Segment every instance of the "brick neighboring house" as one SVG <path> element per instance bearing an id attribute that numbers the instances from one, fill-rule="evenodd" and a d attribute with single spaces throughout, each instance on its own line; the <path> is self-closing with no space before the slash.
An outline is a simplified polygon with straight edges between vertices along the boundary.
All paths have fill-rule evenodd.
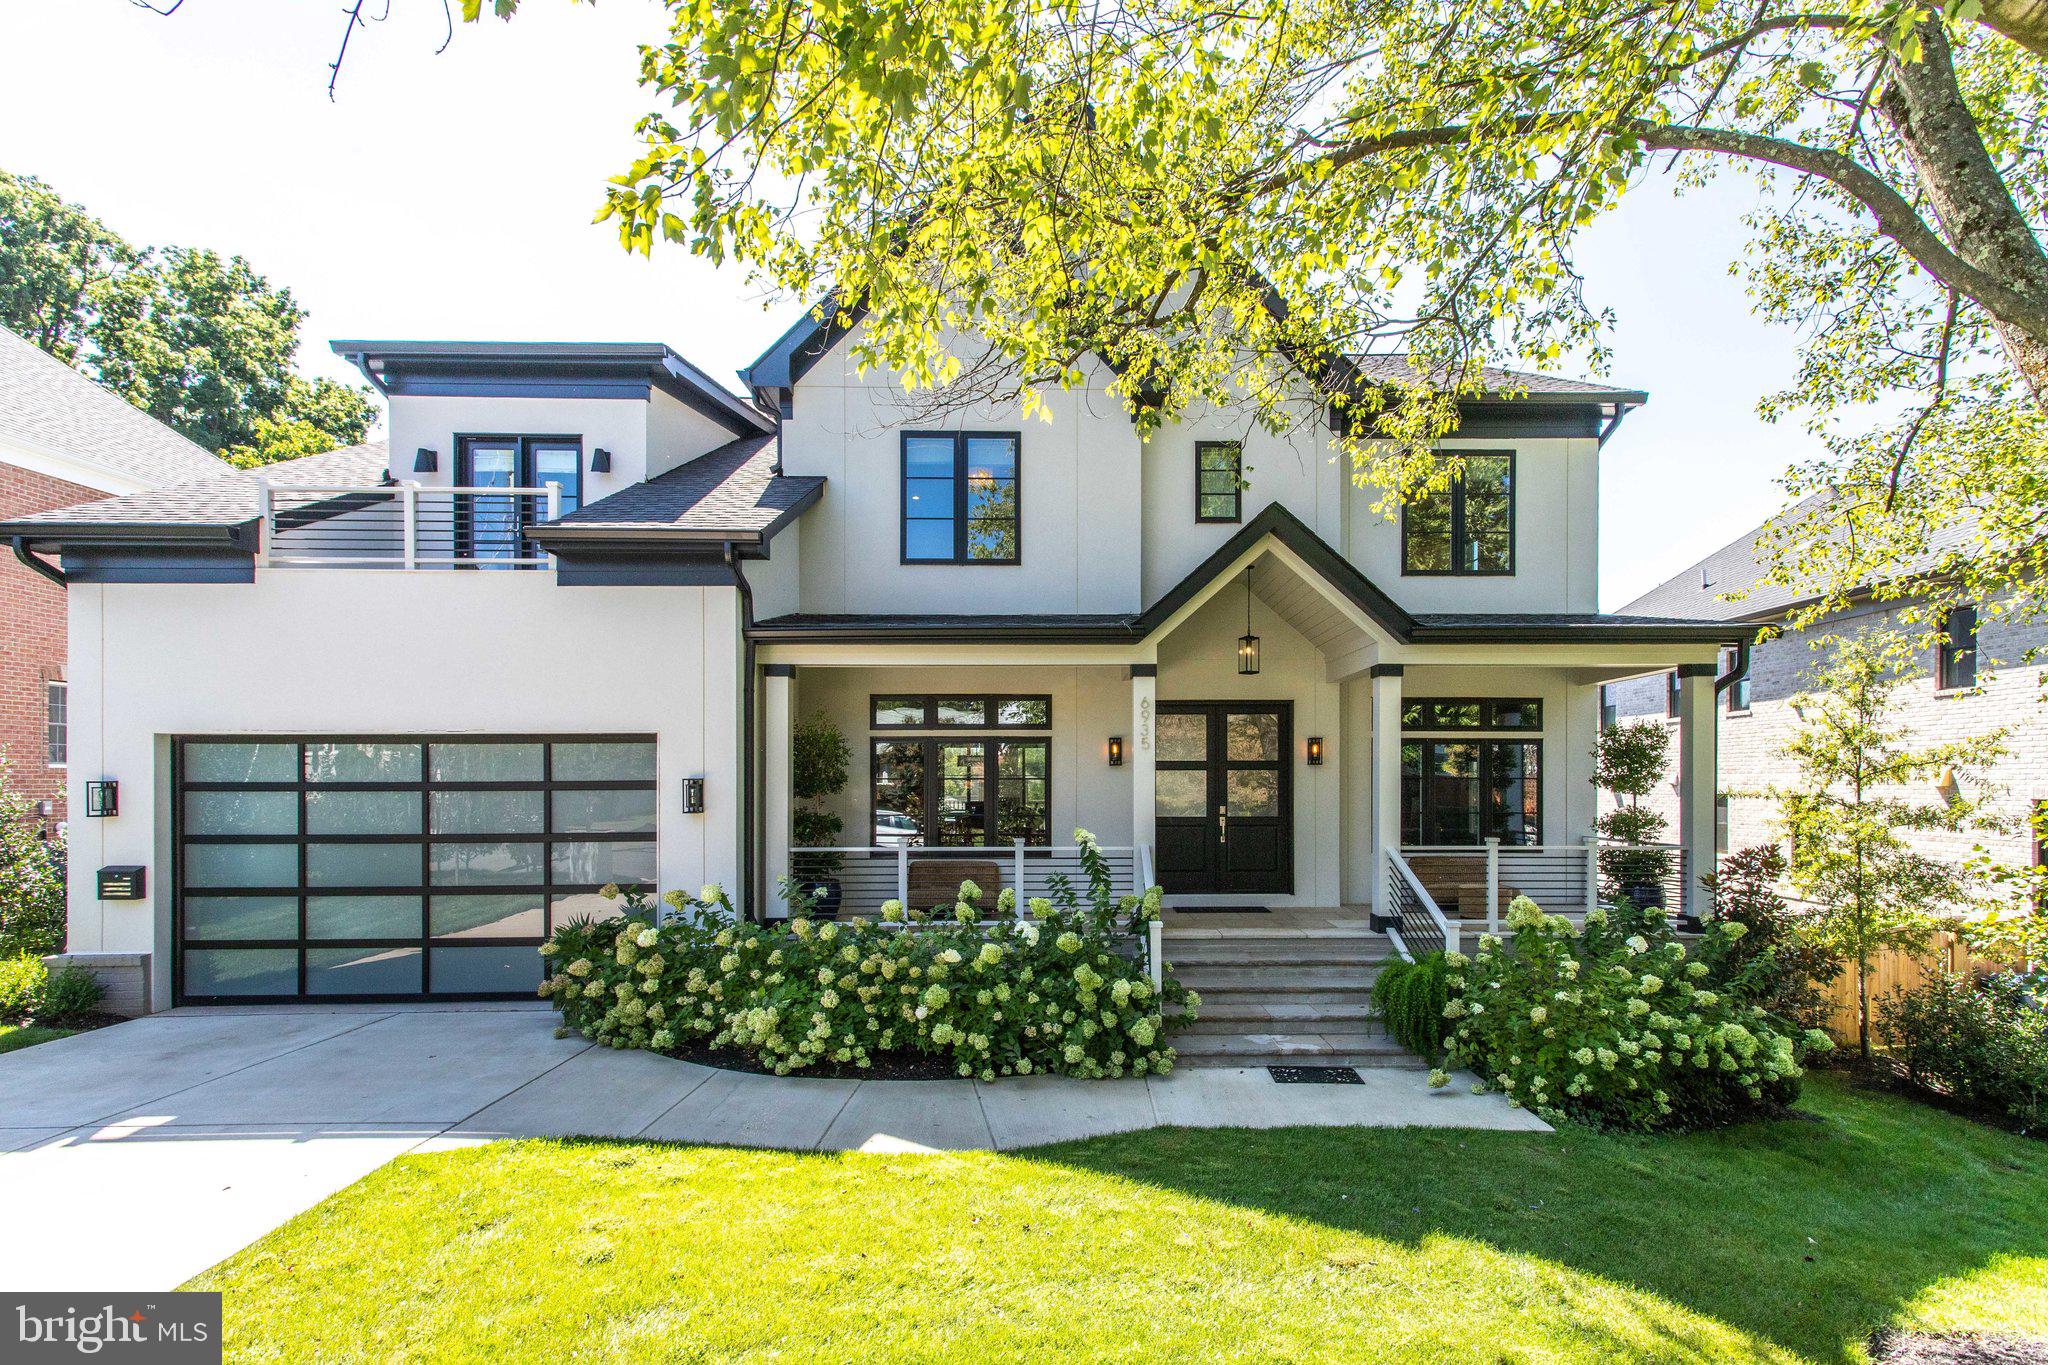
<path id="1" fill-rule="evenodd" d="M 2041 864 L 2043 853 L 2025 819 L 2048 798 L 2048 709 L 2042 705 L 2041 667 L 2024 662 L 2028 650 L 2048 648 L 2048 625 L 1984 619 L 1970 606 L 1951 621 L 1951 646 L 1923 650 L 1893 693 L 1894 714 L 1917 745 L 1975 737 L 2004 728 L 2009 753 L 1992 776 L 2004 789 L 1992 807 L 2011 832 L 1968 834 L 1928 833 L 1917 837 L 1918 846 L 1934 856 L 1961 861 L 1979 844 L 2010 865 Z M 1797 769 L 1785 746 L 1800 725 L 1791 700 L 1810 687 L 1817 638 L 1893 628 L 1902 605 L 1863 601 L 1808 631 L 1789 632 L 1755 646 L 1746 674 L 1718 696 L 1717 844 L 1723 851 L 1785 841 L 1772 800 L 1752 793 L 1796 781 Z M 1756 585 L 1767 570 L 1758 547 L 1768 522 L 1620 609 L 1624 614 L 1655 613 L 1763 624 L 1781 621 L 1803 596 L 1796 588 Z M 1602 690 L 1602 724 L 1671 716 L 1671 676 L 1658 673 L 1610 684 Z M 1668 785 L 1649 800 L 1676 825 L 1676 796 Z M 1930 783 L 1920 797 L 1939 799 Z M 1725 599 L 1755 587 L 1742 601 Z M 1724 652 L 1723 674 L 1734 661 Z"/>
<path id="2" fill-rule="evenodd" d="M 216 477 L 229 469 L 226 463 L 9 330 L 0 327 L 0 521 L 100 498 Z M 0 561 L 0 744 L 12 760 L 15 782 L 32 800 L 48 802 L 47 823 L 53 830 L 65 820 L 66 681 L 66 603 L 63 589 L 10 554 Z"/>

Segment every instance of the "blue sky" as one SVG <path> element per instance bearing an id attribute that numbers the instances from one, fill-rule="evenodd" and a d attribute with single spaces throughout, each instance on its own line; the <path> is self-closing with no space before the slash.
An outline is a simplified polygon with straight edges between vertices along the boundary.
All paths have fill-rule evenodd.
<path id="1" fill-rule="evenodd" d="M 121 0 L 0 5 L 0 167 L 42 177 L 138 243 L 205 245 L 244 255 L 309 308 L 304 369 L 354 379 L 324 348 L 341 336 L 663 340 L 723 379 L 786 326 L 791 306 L 678 251 L 629 258 L 609 228 L 590 224 L 604 180 L 631 157 L 631 121 L 648 107 L 636 86 L 636 44 L 663 31 L 652 0 L 608 0 L 597 6 L 528 0 L 516 23 L 460 26 L 447 53 L 434 55 L 445 31 L 438 0 L 390 0 L 391 19 L 355 35 L 334 103 L 324 88 L 342 25 L 339 0 L 189 0 L 168 19 Z M 1744 248 L 1739 218 L 1753 192 L 1732 176 L 1680 200 L 1653 182 L 1592 231 L 1581 258 L 1593 300 L 1617 311 L 1612 378 L 1651 393 L 1651 404 L 1627 419 L 1603 455 L 1602 607 L 1615 608 L 1755 525 L 1779 505 L 1778 472 L 1816 451 L 1801 429 L 1760 423 L 1753 406 L 1792 372 L 1792 337 L 1756 322 L 1727 266 Z"/>

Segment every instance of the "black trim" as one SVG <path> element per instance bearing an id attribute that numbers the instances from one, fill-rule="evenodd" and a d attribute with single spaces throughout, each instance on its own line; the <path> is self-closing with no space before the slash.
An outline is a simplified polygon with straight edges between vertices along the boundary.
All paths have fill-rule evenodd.
<path id="1" fill-rule="evenodd" d="M 1159 817 L 1155 810 L 1155 823 L 1184 831 L 1199 827 L 1204 845 L 1205 872 L 1194 879 L 1159 869 L 1161 887 L 1170 892 L 1193 894 L 1292 894 L 1295 888 L 1294 726 L 1292 701 L 1253 700 L 1199 701 L 1161 701 L 1156 710 L 1160 719 L 1177 714 L 1201 714 L 1208 718 L 1206 728 L 1207 750 L 1202 760 L 1170 760 L 1158 757 L 1155 737 L 1155 766 L 1158 771 L 1202 771 L 1207 783 L 1203 814 L 1198 817 Z M 1217 808 L 1228 804 L 1228 774 L 1232 769 L 1276 772 L 1278 816 L 1257 818 L 1275 822 L 1279 864 L 1268 876 L 1232 875 L 1226 865 L 1227 827 L 1218 817 Z M 1227 716 L 1233 714 L 1271 714 L 1277 716 L 1276 757 L 1271 760 L 1233 760 L 1228 757 Z"/>
<path id="2" fill-rule="evenodd" d="M 1158 666 L 1154 664 L 1145 664 L 1141 663 L 1129 665 L 1129 671 L 1132 678 L 1150 677 L 1156 678 L 1158 674 Z"/>
<path id="3" fill-rule="evenodd" d="M 60 556 L 65 578 L 72 583 L 253 583 L 255 576 L 254 552 L 227 546 L 194 543 L 185 545 L 67 546 Z"/>
<path id="4" fill-rule="evenodd" d="M 1195 446 L 1195 522 L 1200 523 L 1238 523 L 1242 521 L 1244 483 L 1242 441 L 1196 441 Z M 1225 491 L 1211 491 L 1204 488 L 1206 475 L 1223 471 L 1204 469 L 1204 456 L 1211 451 L 1226 451 L 1232 456 L 1228 471 L 1231 486 Z M 1215 498 L 1229 496 L 1231 511 L 1226 515 L 1213 516 L 1203 515 L 1204 498 Z"/>
<path id="5" fill-rule="evenodd" d="M 455 460 L 453 475 L 456 486 L 475 486 L 474 463 L 476 448 L 511 446 L 514 456 L 513 487 L 543 487 L 536 463 L 536 451 L 542 447 L 574 447 L 573 484 L 563 486 L 574 504 L 561 513 L 566 516 L 584 506 L 583 436 L 497 432 L 466 432 L 454 434 Z M 511 548 L 517 553 L 528 529 L 546 519 L 529 498 L 511 498 Z M 454 532 L 458 553 L 475 556 L 473 537 L 474 499 L 454 507 Z"/>
<path id="6" fill-rule="evenodd" d="M 729 543 L 724 548 L 724 558 L 737 593 L 742 645 L 741 759 L 740 788 L 742 885 L 749 903 L 741 905 L 741 912 L 762 923 L 766 920 L 767 896 L 755 842 L 755 805 L 757 746 L 757 646 L 749 631 L 753 621 L 753 594 L 740 563 L 743 556 L 738 546 Z"/>
<path id="7" fill-rule="evenodd" d="M 773 677 L 794 678 L 796 671 L 796 665 L 781 663 L 770 663 L 763 666 L 763 672 L 766 677 Z"/>
<path id="8" fill-rule="evenodd" d="M 1049 730 L 1052 726 L 1052 699 L 1050 694 L 998 693 L 961 691 L 932 693 L 893 692 L 870 694 L 869 728 L 873 730 L 907 732 L 925 730 L 937 730 L 952 733 L 992 730 Z M 1002 702 L 1043 702 L 1047 719 L 1043 722 L 1004 723 L 994 719 Z M 982 703 L 986 720 L 970 722 L 946 722 L 939 719 L 939 703 L 965 701 Z M 917 701 L 922 703 L 922 719 L 910 722 L 883 723 L 878 716 L 884 701 Z"/>
<path id="9" fill-rule="evenodd" d="M 1021 565 L 1023 465 L 1021 431 L 950 431 L 904 430 L 899 435 L 899 563 L 906 566 L 939 565 L 963 567 L 1014 566 Z M 1016 553 L 1004 559 L 972 556 L 969 504 L 968 449 L 974 440 L 1006 440 L 1011 444 L 1016 498 L 1013 535 Z M 952 527 L 952 552 L 949 558 L 910 556 L 908 547 L 910 494 L 909 490 L 908 447 L 912 440 L 949 441 L 952 447 L 952 506 L 949 513 Z"/>
<path id="10" fill-rule="evenodd" d="M 879 846 L 882 837 L 875 824 L 879 812 L 876 755 L 881 746 L 917 748 L 922 772 L 923 800 L 919 849 L 997 848 L 1009 843 L 999 833 L 1001 775 L 997 746 L 1035 747 L 1043 752 L 1044 818 L 1043 841 L 1035 835 L 1026 838 L 1026 844 L 1050 843 L 1053 806 L 1054 760 L 1051 735 L 1038 730 L 1021 734 L 983 728 L 914 733 L 886 730 L 868 735 L 868 782 L 870 843 Z M 939 749 L 946 746 L 980 745 L 982 753 L 982 808 L 979 839 L 972 846 L 938 843 L 939 816 L 937 794 L 940 777 Z"/>
<path id="11" fill-rule="evenodd" d="M 1381 663 L 1371 665 L 1368 671 L 1371 678 L 1388 677 L 1403 677 L 1405 672 L 1405 666 L 1400 664 Z"/>
<path id="12" fill-rule="evenodd" d="M 1507 566 L 1500 569 L 1482 569 L 1461 567 L 1471 540 L 1466 523 L 1466 483 L 1462 473 L 1443 494 L 1429 495 L 1449 497 L 1449 542 L 1446 547 L 1447 569 L 1421 569 L 1414 567 L 1410 554 L 1412 502 L 1402 503 L 1400 522 L 1401 573 L 1403 577 L 1510 577 L 1515 574 L 1518 557 L 1518 463 L 1515 450 L 1460 450 L 1454 453 L 1462 460 L 1505 458 L 1508 466 L 1507 494 L 1508 528 Z"/>
<path id="13" fill-rule="evenodd" d="M 1676 666 L 1674 671 L 1679 678 L 1696 677 L 1716 677 L 1718 672 L 1718 663 L 1684 663 Z"/>

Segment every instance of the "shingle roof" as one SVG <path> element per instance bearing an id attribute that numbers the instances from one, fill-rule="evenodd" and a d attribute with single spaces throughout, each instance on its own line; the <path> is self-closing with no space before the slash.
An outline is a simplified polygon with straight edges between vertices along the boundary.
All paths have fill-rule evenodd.
<path id="1" fill-rule="evenodd" d="M 543 542 L 558 534 L 622 537 L 656 535 L 713 537 L 734 534 L 769 534 L 810 505 L 824 487 L 824 477 L 776 474 L 778 447 L 773 435 L 737 439 L 656 477 L 601 498 L 557 520 L 533 528 L 534 538 Z"/>
<path id="2" fill-rule="evenodd" d="M 1610 385 L 1496 366 L 1485 366 L 1481 373 L 1487 392 L 1504 396 L 1511 394 L 1538 397 L 1584 398 L 1589 401 L 1641 403 L 1647 400 L 1642 391 L 1620 389 Z M 1363 377 L 1377 382 L 1397 384 L 1411 382 L 1417 374 L 1406 352 L 1371 355 L 1354 354 L 1347 358 Z"/>
<path id="3" fill-rule="evenodd" d="M 238 471 L 223 465 L 225 473 L 212 477 L 30 515 L 0 525 L 0 534 L 34 534 L 64 527 L 237 526 L 257 517 L 259 483 L 328 487 L 376 485 L 388 469 L 387 443 L 378 441 L 276 463 L 253 471 Z"/>
<path id="4" fill-rule="evenodd" d="M 156 487 L 226 473 L 230 465 L 5 327 L 0 327 L 0 445 L 11 442 L 97 466 L 123 478 Z"/>

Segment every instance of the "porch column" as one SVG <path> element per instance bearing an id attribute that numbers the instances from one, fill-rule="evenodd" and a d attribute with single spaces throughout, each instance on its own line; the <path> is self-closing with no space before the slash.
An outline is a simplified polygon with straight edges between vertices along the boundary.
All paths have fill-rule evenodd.
<path id="1" fill-rule="evenodd" d="M 1152 849 L 1155 869 L 1152 879 L 1156 882 L 1156 755 L 1155 736 L 1157 664 L 1134 664 L 1130 666 L 1131 684 L 1131 736 L 1127 748 L 1132 784 L 1132 841 L 1134 850 Z"/>
<path id="2" fill-rule="evenodd" d="M 1371 799 L 1372 915 L 1390 916 L 1392 903 L 1387 852 L 1399 847 L 1400 831 L 1400 750 L 1403 692 L 1403 666 L 1396 664 L 1378 664 L 1371 666 Z"/>
<path id="3" fill-rule="evenodd" d="M 762 717 L 762 803 L 766 908 L 769 917 L 787 915 L 787 903 L 777 887 L 782 877 L 789 873 L 793 800 L 792 773 L 792 690 L 795 665 L 770 663 L 764 666 L 764 695 Z"/>
<path id="4" fill-rule="evenodd" d="M 1700 879 L 1715 868 L 1715 815 L 1717 791 L 1717 719 L 1714 685 L 1716 666 L 1700 662 L 1678 666 L 1679 832 L 1683 873 L 1680 912 L 1689 925 L 1705 920 L 1710 901 Z"/>

